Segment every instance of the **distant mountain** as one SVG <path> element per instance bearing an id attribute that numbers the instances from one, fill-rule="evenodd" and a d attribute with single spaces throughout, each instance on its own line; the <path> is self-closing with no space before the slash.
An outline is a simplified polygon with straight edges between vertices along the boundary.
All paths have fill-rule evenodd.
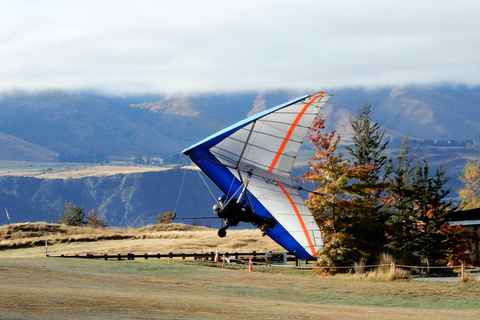
<path id="1" fill-rule="evenodd" d="M 332 106 L 332 120 L 327 116 L 327 127 L 332 128 L 344 128 L 346 115 L 354 115 L 363 102 L 372 105 L 373 121 L 378 122 L 393 137 L 401 135 L 407 135 L 412 138 L 439 140 L 480 140 L 480 87 L 444 86 L 422 87 L 412 86 L 401 88 L 386 88 L 375 90 L 359 90 L 343 89 L 332 93 L 336 94 L 329 101 Z"/>
<path id="2" fill-rule="evenodd" d="M 203 94 L 192 96 L 148 96 L 116 97 L 96 95 L 88 93 L 45 92 L 36 94 L 20 93 L 3 94 L 0 98 L 0 131 L 3 141 L 0 160 L 15 159 L 23 160 L 50 159 L 59 153 L 72 154 L 89 153 L 123 157 L 146 156 L 162 156 L 176 153 L 223 128 L 256 113 L 285 102 L 304 93 L 282 90 L 263 92 Z M 348 142 L 352 134 L 349 121 L 363 103 L 372 104 L 373 119 L 386 129 L 388 137 L 407 135 L 413 138 L 439 140 L 480 140 L 480 87 L 437 86 L 433 87 L 384 88 L 373 90 L 344 88 L 324 91 L 333 95 L 322 111 L 326 120 L 327 130 L 336 130 L 344 142 Z"/>
<path id="3" fill-rule="evenodd" d="M 55 161 L 59 153 L 39 146 L 28 142 L 4 133 L 0 133 L 0 156 L 2 160 L 6 160 L 21 161 L 28 159 L 31 161 L 42 162 L 46 162 Z"/>
<path id="4" fill-rule="evenodd" d="M 198 99 L 190 97 L 167 97 L 159 101 L 136 104 L 129 104 L 131 108 L 143 111 L 136 114 L 137 118 L 144 123 L 158 132 L 184 147 L 180 150 L 171 150 L 174 151 L 179 151 L 213 133 L 234 122 L 228 116 L 214 109 L 207 103 Z"/>
<path id="5" fill-rule="evenodd" d="M 31 143 L 53 151 L 73 154 L 88 153 L 101 153 L 107 155 L 130 156 L 148 154 L 152 155 L 179 151 L 182 147 L 152 128 L 129 114 L 129 108 L 111 104 L 105 99 L 91 98 L 87 96 L 55 92 L 32 95 L 25 94 L 4 96 L 0 101 L 0 132 L 13 136 Z M 6 159 L 3 155 L 1 159 Z"/>

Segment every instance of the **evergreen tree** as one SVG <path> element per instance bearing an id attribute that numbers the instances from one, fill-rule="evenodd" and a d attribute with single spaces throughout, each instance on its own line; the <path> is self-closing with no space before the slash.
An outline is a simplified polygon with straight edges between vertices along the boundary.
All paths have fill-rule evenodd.
<path id="1" fill-rule="evenodd" d="M 384 202 L 383 210 L 388 216 L 387 242 L 386 246 L 394 255 L 397 259 L 401 259 L 405 264 L 425 262 L 429 265 L 438 262 L 464 257 L 465 248 L 468 247 L 468 234 L 463 231 L 461 227 L 451 227 L 448 223 L 452 214 L 456 209 L 456 204 L 446 199 L 452 190 L 444 188 L 449 178 L 445 176 L 446 167 L 442 166 L 436 170 L 435 176 L 430 176 L 428 164 L 426 158 L 420 161 L 413 156 L 408 155 L 409 148 L 408 139 L 404 138 L 400 152 L 395 163 L 389 161 L 386 172 L 390 182 Z M 416 160 L 416 165 L 412 162 Z"/>
<path id="2" fill-rule="evenodd" d="M 380 124 L 372 122 L 371 105 L 362 104 L 362 107 L 357 111 L 357 115 L 349 120 L 355 134 L 352 138 L 355 147 L 345 147 L 353 158 L 353 166 L 368 166 L 373 165 L 373 169 L 371 170 L 371 174 L 367 176 L 367 180 L 372 181 L 377 181 L 382 168 L 386 161 L 387 157 L 382 154 L 386 147 L 389 141 L 382 143 L 383 138 L 385 134 L 385 129 L 381 130 Z"/>
<path id="3" fill-rule="evenodd" d="M 350 123 L 355 134 L 352 138 L 354 145 L 346 148 L 352 158 L 351 160 L 354 168 L 364 168 L 365 172 L 354 185 L 361 188 L 366 191 L 357 195 L 357 221 L 359 237 L 364 240 L 367 245 L 368 259 L 373 263 L 375 258 L 378 258 L 383 251 L 383 247 L 385 243 L 385 231 L 384 224 L 386 220 L 382 213 L 380 203 L 380 196 L 385 189 L 387 184 L 380 180 L 381 172 L 387 158 L 383 154 L 388 142 L 382 142 L 386 130 L 382 130 L 379 124 L 372 121 L 371 105 L 363 104 L 358 111 L 356 116 L 350 118 Z"/>
<path id="4" fill-rule="evenodd" d="M 409 247 L 407 243 L 407 235 L 411 234 L 415 224 L 411 211 L 411 204 L 413 192 L 410 187 L 412 183 L 414 174 L 414 169 L 411 163 L 416 159 L 409 154 L 410 147 L 408 139 L 405 135 L 402 140 L 400 150 L 395 162 L 391 159 L 388 160 L 385 172 L 385 179 L 389 184 L 386 191 L 387 195 L 383 199 L 383 204 L 381 210 L 386 219 L 387 244 L 386 247 L 394 252 L 397 258 L 401 258 L 405 263 L 409 263 L 411 258 Z"/>
<path id="5" fill-rule="evenodd" d="M 452 213 L 457 209 L 454 203 L 445 199 L 450 193 L 450 189 L 444 190 L 444 187 L 449 178 L 445 177 L 446 167 L 442 166 L 436 172 L 435 176 L 429 177 L 429 168 L 426 159 L 423 159 L 423 166 L 417 165 L 415 172 L 415 177 L 412 186 L 414 198 L 412 202 L 413 215 L 416 228 L 414 228 L 409 242 L 411 243 L 411 251 L 417 254 L 421 259 L 426 261 L 429 265 L 441 259 L 446 259 L 447 248 L 444 246 L 451 237 L 449 230 L 445 228 L 449 221 Z"/>
<path id="6" fill-rule="evenodd" d="M 83 207 L 77 207 L 77 206 L 70 203 L 65 202 L 65 211 L 59 213 L 59 219 L 56 223 L 64 224 L 70 226 L 82 226 L 86 224 L 85 215 L 83 211 Z"/>

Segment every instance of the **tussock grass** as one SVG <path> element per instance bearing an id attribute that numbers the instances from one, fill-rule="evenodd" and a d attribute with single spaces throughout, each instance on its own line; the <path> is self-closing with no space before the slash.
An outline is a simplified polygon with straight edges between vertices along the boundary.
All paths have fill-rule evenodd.
<path id="1" fill-rule="evenodd" d="M 343 278 L 355 280 L 362 280 L 385 281 L 390 281 L 400 279 L 412 279 L 412 271 L 404 269 L 398 267 L 394 267 L 394 261 L 393 257 L 387 254 L 382 254 L 379 260 L 378 267 L 372 270 L 367 271 L 366 261 L 363 259 L 353 265 L 353 272 L 347 273 L 339 273 L 332 276 L 334 277 Z"/>
<path id="2" fill-rule="evenodd" d="M 0 249 L 18 248 L 45 245 L 45 238 L 49 244 L 53 244 L 69 242 L 90 242 L 106 240 L 139 239 L 176 239 L 195 238 L 194 230 L 208 230 L 208 228 L 190 226 L 182 224 L 176 224 L 152 225 L 137 229 L 131 228 L 98 228 L 85 226 L 81 227 L 67 226 L 62 224 L 41 222 L 17 223 L 0 227 Z M 193 231 L 187 233 L 184 231 Z"/>
<path id="3" fill-rule="evenodd" d="M 475 282 L 480 283 L 480 275 L 478 271 L 479 270 L 472 272 L 465 272 L 464 278 L 462 280 L 460 273 L 459 276 L 459 282 Z"/>
<path id="4" fill-rule="evenodd" d="M 388 267 L 383 266 L 373 270 L 373 271 L 368 272 L 366 276 L 366 279 L 370 280 L 385 281 L 390 281 L 400 279 L 411 279 L 412 275 L 410 271 L 408 270 L 403 269 L 399 268 L 395 268 L 395 272 L 394 274 L 394 269 L 392 265 Z"/>
<path id="5" fill-rule="evenodd" d="M 0 250 L 38 248 L 38 251 L 8 252 L 9 256 L 17 256 L 41 254 L 41 249 L 45 244 L 45 238 L 48 244 L 48 252 L 53 255 L 64 254 L 83 254 L 90 253 L 94 254 L 143 253 L 166 253 L 170 252 L 181 253 L 209 253 L 217 249 L 221 252 L 252 252 L 274 251 L 281 252 L 286 251 L 268 237 L 261 237 L 259 230 L 245 229 L 229 230 L 226 238 L 218 238 L 217 230 L 200 226 L 194 226 L 177 223 L 151 225 L 136 229 L 132 228 L 109 228 L 75 227 L 52 223 L 37 222 L 35 223 L 20 223 L 0 227 Z"/>

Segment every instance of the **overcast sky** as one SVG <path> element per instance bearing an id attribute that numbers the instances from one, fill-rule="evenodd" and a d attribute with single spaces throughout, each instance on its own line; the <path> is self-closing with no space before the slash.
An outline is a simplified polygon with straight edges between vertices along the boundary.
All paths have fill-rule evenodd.
<path id="1" fill-rule="evenodd" d="M 480 1 L 413 0 L 287 1 L 174 0 L 170 1 L 99 1 L 42 1 L 38 0 L 8 1 L 0 0 L 0 91 L 16 89 L 36 90 L 51 89 L 96 90 L 117 94 L 146 93 L 192 93 L 210 91 L 233 91 L 277 89 L 308 89 L 319 90 L 351 86 L 380 87 L 393 85 L 455 83 L 480 85 Z"/>

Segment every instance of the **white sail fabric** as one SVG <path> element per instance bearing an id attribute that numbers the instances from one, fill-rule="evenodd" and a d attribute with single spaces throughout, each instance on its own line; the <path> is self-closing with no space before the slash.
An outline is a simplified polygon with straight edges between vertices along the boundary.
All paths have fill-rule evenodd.
<path id="1" fill-rule="evenodd" d="M 242 171 L 254 170 L 255 174 L 267 177 L 285 178 L 289 179 L 293 165 L 299 149 L 313 121 L 318 114 L 321 108 L 327 101 L 330 95 L 321 93 L 307 98 L 268 114 L 243 127 L 217 144 L 209 150 L 223 163 Z"/>
<path id="2" fill-rule="evenodd" d="M 262 116 L 238 130 L 210 148 L 210 152 L 236 176 L 242 182 L 247 176 L 240 177 L 239 172 L 250 173 L 252 176 L 248 189 L 263 206 L 312 257 L 322 245 L 321 233 L 318 226 L 296 189 L 292 187 L 291 172 L 299 149 L 305 138 L 308 131 L 323 105 L 328 101 L 330 95 L 318 93 Z"/>

